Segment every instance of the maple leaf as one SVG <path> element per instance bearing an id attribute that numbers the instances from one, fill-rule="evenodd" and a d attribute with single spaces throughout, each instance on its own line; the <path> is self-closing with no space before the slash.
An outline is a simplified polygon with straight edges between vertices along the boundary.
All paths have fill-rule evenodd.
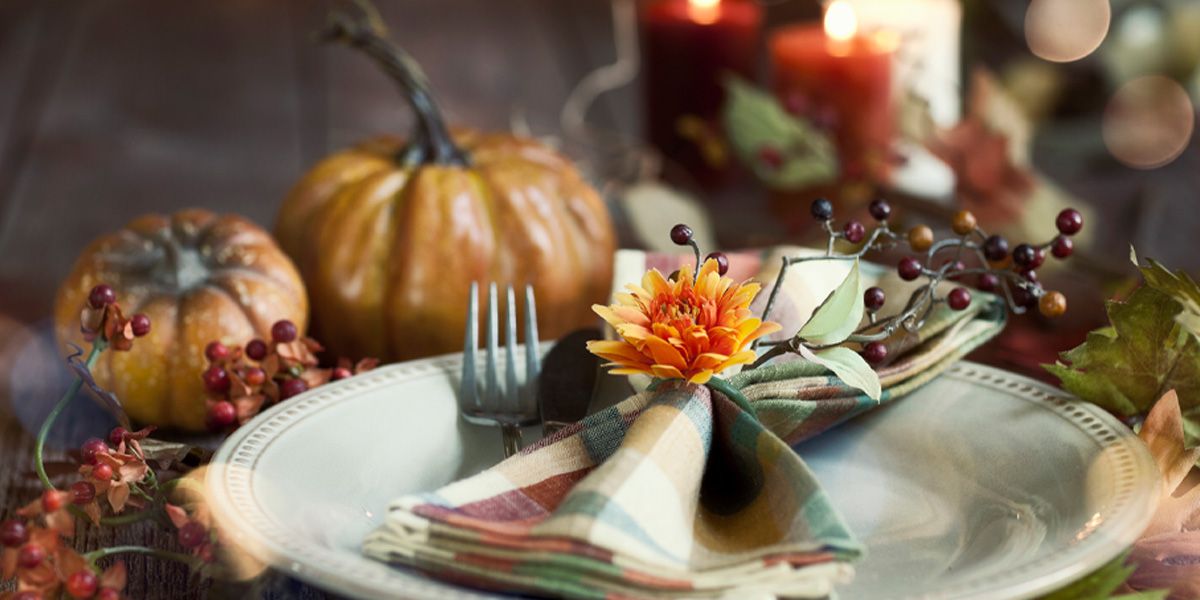
<path id="1" fill-rule="evenodd" d="M 1174 287 L 1185 285 L 1183 280 L 1174 277 L 1168 288 L 1157 270 L 1162 266 L 1152 262 L 1153 275 L 1124 302 L 1106 301 L 1107 312 L 1112 325 L 1089 333 L 1084 344 L 1059 355 L 1065 362 L 1042 366 L 1060 379 L 1063 388 L 1112 412 L 1127 416 L 1145 415 L 1168 390 L 1176 390 L 1182 400 L 1185 432 L 1189 447 L 1200 443 L 1200 337 L 1180 326 L 1176 319 L 1185 310 Z"/>

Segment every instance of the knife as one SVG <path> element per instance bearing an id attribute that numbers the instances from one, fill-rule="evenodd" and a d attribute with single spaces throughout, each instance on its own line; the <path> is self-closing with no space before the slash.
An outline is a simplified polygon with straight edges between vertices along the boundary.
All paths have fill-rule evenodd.
<path id="1" fill-rule="evenodd" d="M 549 351 L 544 358 L 537 386 L 537 397 L 544 435 L 549 435 L 566 426 L 581 420 L 587 415 L 596 391 L 601 359 L 587 350 L 586 345 L 588 341 L 603 339 L 599 328 L 585 328 L 573 331 L 560 339 Z"/>

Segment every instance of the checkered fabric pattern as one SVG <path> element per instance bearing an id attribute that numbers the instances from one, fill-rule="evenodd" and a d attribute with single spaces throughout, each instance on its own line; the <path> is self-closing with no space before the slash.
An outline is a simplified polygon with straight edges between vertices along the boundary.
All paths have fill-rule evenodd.
<path id="1" fill-rule="evenodd" d="M 389 506 L 385 525 L 367 536 L 363 551 L 377 559 L 415 567 L 433 576 L 479 588 L 565 598 L 735 598 L 822 597 L 853 577 L 852 561 L 862 554 L 862 548 L 803 461 L 790 447 L 883 402 L 892 401 L 919 386 L 1002 329 L 1005 312 L 998 299 L 981 293 L 966 311 L 935 310 L 919 333 L 898 335 L 888 342 L 894 361 L 879 372 L 885 392 L 880 402 L 873 401 L 814 364 L 803 361 L 780 363 L 733 375 L 727 380 L 755 406 L 757 421 L 713 388 L 672 380 L 586 418 L 484 472 L 433 492 L 403 496 Z M 789 300 L 804 295 L 780 294 L 785 311 Z"/>

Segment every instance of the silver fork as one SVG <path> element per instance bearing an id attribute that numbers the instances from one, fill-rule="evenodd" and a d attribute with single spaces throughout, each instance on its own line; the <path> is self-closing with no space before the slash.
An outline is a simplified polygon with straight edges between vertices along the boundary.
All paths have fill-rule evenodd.
<path id="1" fill-rule="evenodd" d="M 503 435 L 505 456 L 509 457 L 522 449 L 521 426 L 535 424 L 539 419 L 534 387 L 540 370 L 535 302 L 532 286 L 525 287 L 525 327 L 524 334 L 526 367 L 524 384 L 519 382 L 516 367 L 516 315 L 514 291 L 511 285 L 507 286 L 505 365 L 505 383 L 503 396 L 500 391 L 497 358 L 497 334 L 498 324 L 497 287 L 494 282 L 489 285 L 486 331 L 486 355 L 485 386 L 481 395 L 477 380 L 478 330 L 478 283 L 472 282 L 467 311 L 459 405 L 465 419 L 473 424 L 498 425 Z"/>

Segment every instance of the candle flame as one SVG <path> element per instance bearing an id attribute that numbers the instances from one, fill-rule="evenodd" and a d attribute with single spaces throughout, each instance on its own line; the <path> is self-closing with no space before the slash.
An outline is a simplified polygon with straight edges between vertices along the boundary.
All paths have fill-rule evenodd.
<path id="1" fill-rule="evenodd" d="M 845 0 L 836 0 L 829 5 L 824 18 L 824 28 L 827 35 L 833 40 L 840 42 L 848 41 L 855 36 L 857 28 L 857 21 L 852 6 Z"/>
<path id="2" fill-rule="evenodd" d="M 688 14 L 691 19 L 697 23 L 706 25 L 716 22 L 719 14 L 719 4 L 720 0 L 688 0 Z"/>

